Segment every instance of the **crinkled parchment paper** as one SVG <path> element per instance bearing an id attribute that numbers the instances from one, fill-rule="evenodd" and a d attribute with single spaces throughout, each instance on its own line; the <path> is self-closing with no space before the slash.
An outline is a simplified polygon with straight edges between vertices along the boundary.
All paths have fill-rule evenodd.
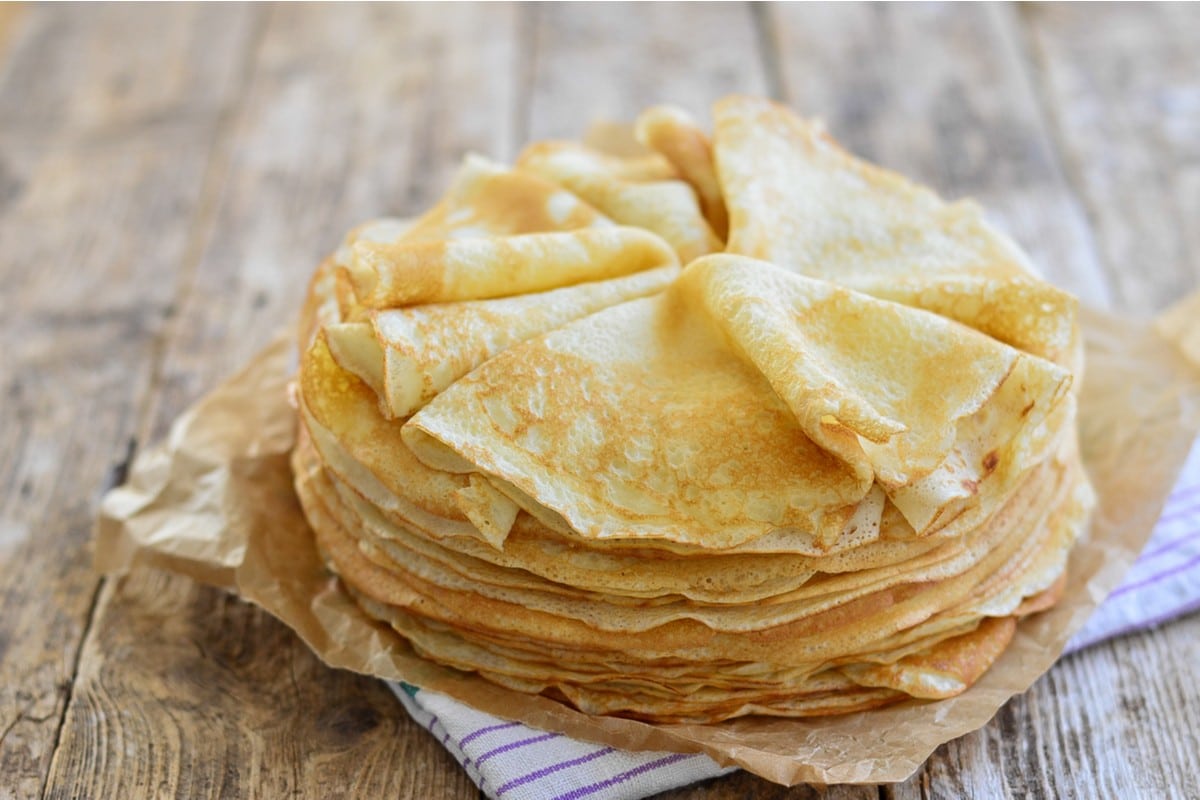
<path id="1" fill-rule="evenodd" d="M 1151 327 L 1093 312 L 1083 314 L 1088 356 L 1080 413 L 1084 459 L 1100 499 L 1089 534 L 1071 554 L 1067 592 L 1059 606 L 1023 621 L 1009 649 L 975 686 L 956 698 L 934 702 L 909 702 L 879 710 L 814 720 L 743 718 L 712 725 L 652 725 L 623 719 L 591 717 L 544 698 L 520 695 L 475 677 L 423 661 L 397 634 L 365 617 L 322 566 L 292 489 L 287 456 L 294 437 L 294 414 L 286 394 L 296 357 L 289 339 L 280 338 L 238 374 L 177 419 L 166 443 L 137 457 L 127 483 L 105 496 L 98 526 L 97 567 L 115 573 L 143 564 L 163 568 L 224 588 L 266 609 L 292 628 L 329 664 L 446 693 L 489 713 L 620 748 L 705 752 L 723 764 L 736 764 L 779 784 L 897 782 L 909 777 L 939 745 L 983 726 L 1010 697 L 1025 690 L 1054 663 L 1067 641 L 1124 574 L 1147 539 L 1191 445 L 1200 420 L 1200 300 L 1195 295 Z"/>

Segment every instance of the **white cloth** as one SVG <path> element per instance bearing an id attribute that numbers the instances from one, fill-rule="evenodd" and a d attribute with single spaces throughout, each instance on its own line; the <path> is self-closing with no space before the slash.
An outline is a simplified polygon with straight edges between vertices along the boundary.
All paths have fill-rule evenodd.
<path id="1" fill-rule="evenodd" d="M 706 755 L 659 752 L 626 752 L 602 745 L 582 742 L 482 713 L 448 697 L 393 682 L 389 684 L 413 718 L 432 733 L 463 766 L 469 776 L 489 798 L 508 800 L 633 800 L 730 772 L 735 768 L 723 768 Z M 1148 544 L 1130 572 L 1067 647 L 1068 653 L 1121 634 L 1155 626 L 1200 608 L 1200 445 L 1197 441 Z"/>

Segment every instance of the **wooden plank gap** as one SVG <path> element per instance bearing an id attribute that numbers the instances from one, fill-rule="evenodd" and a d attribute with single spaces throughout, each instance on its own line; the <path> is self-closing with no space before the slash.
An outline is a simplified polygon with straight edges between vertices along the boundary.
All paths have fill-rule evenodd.
<path id="1" fill-rule="evenodd" d="M 244 60 L 237 71 L 242 82 L 237 97 L 220 114 L 204 172 L 198 206 L 185 248 L 179 282 L 170 309 L 178 308 L 190 285 L 200 259 L 206 231 L 212 228 L 220 186 L 215 177 L 228 171 L 231 131 L 245 101 L 250 77 L 269 13 L 256 9 L 252 32 L 243 56 Z M 45 797 L 60 754 L 64 728 L 75 699 L 75 685 L 84 655 L 92 638 L 96 635 L 96 624 L 101 608 L 101 598 L 110 582 L 108 576 L 100 576 L 94 585 L 87 609 L 79 645 L 73 655 L 61 711 L 53 735 L 49 765 L 42 779 L 39 796 Z M 152 399 L 161 377 L 163 356 L 175 326 L 170 321 L 153 339 L 150 354 L 150 375 L 136 404 L 135 424 L 144 428 L 147 423 Z M 138 451 L 138 443 L 144 436 L 133 435 L 129 437 L 123 454 L 111 467 L 105 479 L 102 493 L 125 482 L 130 466 Z"/>
<path id="2" fill-rule="evenodd" d="M 512 138 L 510 144 L 510 152 L 502 154 L 505 159 L 514 160 L 527 143 L 530 135 L 533 107 L 534 84 L 540 50 L 538 32 L 540 16 L 540 4 L 522 3 L 518 6 L 516 29 L 517 51 L 516 56 L 514 100 L 511 127 Z"/>
<path id="3" fill-rule="evenodd" d="M 90 639 L 95 633 L 95 621 L 98 615 L 101 596 L 109 582 L 108 577 L 102 575 L 96 583 L 89 603 L 82 636 L 73 656 L 69 678 L 64 688 L 65 694 L 60 715 L 55 729 L 48 768 L 43 776 L 39 797 L 44 798 L 48 789 L 50 777 L 55 771 L 55 764 L 59 756 L 63 731 L 69 711 L 75 699 L 74 693 L 76 681 L 82 661 L 82 656 L 86 649 Z"/>
<path id="4" fill-rule="evenodd" d="M 768 94 L 774 101 L 783 102 L 789 96 L 782 66 L 778 39 L 775 33 L 775 24 L 771 4 L 754 2 L 747 4 L 752 18 Z"/>
<path id="5" fill-rule="evenodd" d="M 1054 163 L 1071 200 L 1080 210 L 1084 222 L 1083 231 L 1095 262 L 1101 265 L 1110 281 L 1114 268 L 1100 246 L 1097 231 L 1099 221 L 1096 211 L 1085 190 L 1082 173 L 1068 146 L 1057 115 L 1052 112 L 1053 107 L 1046 82 L 1042 76 L 1047 74 L 1046 55 L 1036 43 L 1027 11 L 1010 3 L 996 8 L 997 22 L 1017 52 L 1020 74 L 1033 99 L 1038 123 L 1046 140 L 1052 149 Z"/>
<path id="6" fill-rule="evenodd" d="M 418 177 L 408 181 L 404 207 L 413 210 L 427 208 L 431 203 L 430 194 L 436 197 L 437 193 L 430 185 L 427 179 L 429 165 L 438 162 L 440 140 L 442 131 L 439 118 L 436 114 L 427 114 L 414 118 L 411 124 L 412 144 L 409 154 L 408 175 Z M 429 37 L 420 47 L 427 64 L 445 64 L 448 57 L 448 45 L 438 37 Z M 432 109 L 437 108 L 443 95 L 443 89 L 438 80 L 427 80 L 420 84 L 419 107 Z"/>
<path id="7" fill-rule="evenodd" d="M 232 159 L 234 133 L 247 101 L 258 61 L 257 57 L 275 11 L 275 5 L 265 7 L 255 6 L 251 32 L 237 72 L 240 85 L 236 98 L 223 109 L 218 118 L 203 175 L 197 208 L 187 238 L 177 285 L 167 312 L 167 318 L 160 332 L 155 336 L 150 353 L 150 375 L 143 393 L 137 404 L 134 418 L 138 433 L 136 439 L 148 442 L 154 422 L 152 412 L 155 397 L 164 375 L 165 356 L 182 323 L 181 309 L 194 284 L 210 233 L 214 228 L 225 176 L 229 173 Z"/>

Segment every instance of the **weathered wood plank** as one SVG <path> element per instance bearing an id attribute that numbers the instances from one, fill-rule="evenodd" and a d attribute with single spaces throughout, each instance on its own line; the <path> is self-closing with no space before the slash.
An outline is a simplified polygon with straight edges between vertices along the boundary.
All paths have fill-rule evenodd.
<path id="1" fill-rule="evenodd" d="M 81 659 L 82 669 L 46 798 L 168 796 L 193 798 L 260 797 L 371 797 L 474 798 L 477 794 L 466 776 L 444 749 L 409 717 L 381 681 L 325 668 L 290 630 L 272 618 L 223 593 L 160 572 L 109 582 L 100 603 L 104 615 L 96 622 L 103 635 L 89 636 Z"/>
<path id="2" fill-rule="evenodd" d="M 1200 616 L 1193 615 L 1156 630 L 1124 637 L 1069 657 L 1060 662 L 1028 692 L 1006 705 L 988 727 L 942 747 L 920 775 L 920 782 L 902 785 L 894 796 L 932 798 L 985 797 L 1200 797 L 1200 756 L 1195 745 L 1195 731 L 1200 730 L 1200 692 L 1197 688 L 1197 659 L 1200 654 Z"/>
<path id="3" fill-rule="evenodd" d="M 1065 179 L 1009 9 L 958 6 L 872 7 L 772 7 L 785 96 L 797 107 L 826 115 L 833 132 L 857 151 L 933 185 L 948 196 L 975 195 L 1033 255 L 1051 277 L 1096 304 L 1112 301 L 1107 278 L 1094 252 L 1089 226 Z M 1113 768 L 1122 750 L 1103 730 L 1119 728 L 1122 737 L 1136 741 L 1146 735 L 1117 698 L 1129 702 L 1142 690 L 1123 691 L 1134 675 L 1117 660 L 1086 652 L 1058 666 L 1026 695 L 1007 705 L 989 727 L 942 747 L 915 777 L 885 792 L 893 797 L 1008 797 L 1072 795 L 1092 786 L 1109 785 L 1105 795 L 1122 796 L 1162 782 L 1134 769 Z M 1159 674 L 1149 696 L 1180 700 L 1188 697 L 1170 676 L 1182 666 L 1165 656 L 1143 658 L 1141 669 Z M 1164 709 L 1151 730 L 1196 724 Z M 1108 652 L 1141 652 L 1139 644 L 1113 644 Z"/>
<path id="4" fill-rule="evenodd" d="M 596 4 L 547 4 L 537 6 L 528 139 L 579 138 L 593 121 L 631 122 L 641 110 L 657 103 L 669 103 L 683 107 L 702 120 L 708 120 L 710 103 L 731 92 L 765 94 L 768 83 L 751 9 L 746 4 L 710 3 L 687 5 L 675 3 L 604 3 Z"/>
<path id="5" fill-rule="evenodd" d="M 1149 314 L 1200 287 L 1200 144 L 1200 47 L 1200 7 L 1193 4 L 1114 5 L 1095 8 L 1051 4 L 1021 8 L 1048 109 L 1070 173 L 1092 219 L 1106 271 L 1123 308 Z"/>
<path id="6" fill-rule="evenodd" d="M 246 96 L 221 161 L 219 197 L 162 353 L 161 376 L 141 423 L 149 436 L 157 436 L 184 406 L 244 360 L 295 314 L 312 268 L 351 226 L 375 215 L 416 213 L 439 195 L 464 150 L 503 154 L 511 149 L 516 68 L 514 6 L 275 6 L 257 51 Z M 437 742 L 408 720 L 401 706 L 378 681 L 325 668 L 291 632 L 255 608 L 181 579 L 146 574 L 133 575 L 102 594 L 85 648 L 48 796 L 304 796 L 471 797 L 478 793 Z"/>
<path id="7" fill-rule="evenodd" d="M 750 800 L 859 800 L 877 800 L 879 795 L 876 787 L 852 786 L 843 785 L 819 788 L 805 785 L 786 787 L 776 785 L 745 772 L 738 772 L 682 788 L 654 795 L 654 800 Z"/>
<path id="8" fill-rule="evenodd" d="M 237 58 L 206 50 L 207 41 L 220 36 L 234 54 L 248 34 L 250 17 L 244 10 L 60 8 L 37 5 L 26 10 L 0 68 L 0 304 L 0 383 L 4 413 L 0 417 L 0 646 L 0 794 L 37 797 L 46 777 L 98 581 L 90 568 L 89 539 L 96 498 L 106 475 L 126 452 L 138 399 L 149 381 L 149 361 L 190 235 L 189 220 L 199 202 L 210 141 L 236 86 Z M 128 69 L 112 53 L 140 53 Z M 165 83 L 145 71 L 174 76 Z"/>
<path id="9" fill-rule="evenodd" d="M 240 87 L 238 52 L 246 37 L 244 20 L 253 14 L 235 6 L 219 11 L 190 8 L 173 11 L 159 9 L 152 12 L 129 5 L 107 8 L 73 7 L 55 12 L 30 4 L 21 28 L 20 41 L 12 44 L 2 78 L 5 90 L 0 98 L 0 126 L 7 140 L 44 144 L 51 134 L 61 146 L 67 143 L 97 147 L 163 127 L 188 127 L 201 122 L 208 124 L 227 107 L 229 95 Z"/>
<path id="10" fill-rule="evenodd" d="M 1048 276 L 1092 304 L 1105 305 L 1109 297 L 1082 211 L 1067 188 L 1005 9 L 988 5 L 853 5 L 800 4 L 770 7 L 770 37 L 780 57 L 784 98 L 801 113 L 825 118 L 833 134 L 853 151 L 928 185 L 950 198 L 972 196 L 1027 249 Z"/>
<path id="11" fill-rule="evenodd" d="M 33 301 L 34 314 L 0 321 L 5 414 L 1 418 L 0 515 L 0 602 L 21 612 L 0 622 L 0 790 L 33 797 L 45 773 L 95 582 L 80 581 L 94 486 L 131 431 L 158 432 L 183 405 L 237 365 L 291 314 L 315 258 L 365 215 L 418 212 L 439 192 L 458 153 L 468 147 L 507 157 L 526 136 L 578 135 L 591 117 L 626 118 L 653 101 L 679 102 L 701 115 L 720 94 L 781 85 L 794 107 L 826 114 L 835 133 L 857 149 L 953 194 L 978 195 L 1059 281 L 1103 302 L 1085 217 L 1063 183 L 1007 10 L 771 9 L 762 14 L 785 74 L 764 74 L 750 12 L 742 6 L 677 8 L 577 6 L 531 9 L 278 9 L 255 63 L 248 101 L 213 149 L 197 130 L 219 130 L 240 70 L 228 50 L 248 40 L 250 25 L 227 35 L 218 12 L 174 9 L 183 22 L 156 23 L 155 42 L 120 48 L 132 12 L 112 6 L 78 18 L 36 7 L 0 70 L 0 238 L 5 252 L 29 251 L 0 272 L 3 308 Z M 326 670 L 281 626 L 250 607 L 184 581 L 147 573 L 108 586 L 99 599 L 47 794 L 53 796 L 298 794 L 320 796 L 476 797 L 461 771 L 375 681 Z M 1198 795 L 1196 754 L 1183 732 L 1200 730 L 1195 674 L 1200 618 L 1193 618 L 1068 659 L 983 731 L 944 747 L 914 780 L 882 792 L 902 797 L 1105 795 Z M 1178 213 L 1194 212 L 1191 83 L 1184 75 L 1164 97 L 1176 111 L 1164 133 L 1147 124 L 1124 143 L 1174 135 L 1176 181 L 1166 193 Z M 785 790 L 740 774 L 662 797 L 812 797 L 810 787 Z M 152 345 L 171 302 L 178 301 L 157 389 L 137 408 L 151 378 Z M 1152 149 L 1139 168 L 1104 176 L 1104 192 L 1135 191 L 1156 176 Z M 1151 307 L 1176 290 L 1130 288 L 1118 285 L 1118 296 Z M 1107 263 L 1115 263 L 1103 227 L 1126 216 L 1089 207 Z M 1082 62 L 1101 57 L 1067 29 L 1055 29 Z M 1035 37 L 1043 71 L 1052 75 L 1061 52 Z M 871 787 L 832 789 L 826 797 L 876 797 Z M 1195 254 L 1195 233 L 1179 225 L 1177 248 Z M 81 415 L 60 398 L 96 397 Z M 1055 121 L 1059 144 L 1072 151 L 1066 123 Z M 43 94 L 12 99 L 36 78 Z M 1081 91 L 1072 71 L 1060 85 Z M 1086 183 L 1068 160 L 1068 177 Z M 528 87 L 510 78 L 525 69 Z"/>

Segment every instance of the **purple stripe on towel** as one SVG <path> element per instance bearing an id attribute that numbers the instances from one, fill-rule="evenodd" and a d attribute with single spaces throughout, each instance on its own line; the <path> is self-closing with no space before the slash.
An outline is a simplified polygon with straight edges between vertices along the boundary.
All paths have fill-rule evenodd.
<path id="1" fill-rule="evenodd" d="M 431 717 L 426 726 L 431 735 L 437 736 L 434 728 L 439 722 L 439 717 L 435 714 L 430 716 Z M 445 747 L 450 737 L 450 731 L 443 726 L 442 725 L 444 733 L 439 742 Z"/>
<path id="2" fill-rule="evenodd" d="M 435 714 L 431 714 L 430 719 L 426 726 L 430 733 L 435 736 L 437 735 L 434 729 L 439 722 L 439 717 Z M 442 724 L 444 733 L 440 740 L 441 745 L 448 748 L 448 742 L 451 737 L 450 731 Z M 465 768 L 469 765 L 470 759 L 468 758 L 461 764 Z M 481 782 L 483 776 L 481 775 Z"/>
<path id="3" fill-rule="evenodd" d="M 1139 557 L 1139 562 L 1152 558 L 1175 549 L 1181 545 L 1189 542 L 1200 536 L 1200 528 L 1186 534 L 1180 537 L 1164 543 L 1152 550 L 1144 551 Z"/>
<path id="4" fill-rule="evenodd" d="M 637 776 L 683 760 L 694 758 L 697 754 L 673 754 L 629 770 L 613 777 L 599 782 L 579 787 L 557 797 L 553 800 L 577 800 L 626 781 Z"/>
<path id="5" fill-rule="evenodd" d="M 1160 526 L 1165 523 L 1188 517 L 1200 513 L 1200 504 L 1194 504 L 1181 509 L 1176 509 L 1162 515 L 1156 525 Z"/>
<path id="6" fill-rule="evenodd" d="M 510 728 L 518 726 L 521 723 L 515 722 L 508 722 L 489 726 L 476 730 L 464 737 L 459 743 L 461 748 L 471 741 L 478 737 L 491 732 Z"/>
<path id="7" fill-rule="evenodd" d="M 1192 484 L 1185 487 L 1178 487 L 1171 492 L 1168 496 L 1168 503 L 1175 502 L 1192 494 L 1200 489 L 1200 484 Z"/>
<path id="8" fill-rule="evenodd" d="M 1152 575 L 1144 579 L 1134 583 L 1125 584 L 1119 587 L 1108 596 L 1109 601 L 1114 598 L 1145 587 L 1189 569 L 1200 563 L 1200 553 L 1187 561 L 1174 567 Z"/>
<path id="9" fill-rule="evenodd" d="M 487 760 L 494 756 L 529 745 L 555 738 L 559 738 L 562 734 L 554 733 L 547 733 L 541 735 L 509 743 L 495 748 L 479 756 L 475 761 L 477 768 Z"/>
<path id="10" fill-rule="evenodd" d="M 496 791 L 497 797 L 509 790 L 565 769 L 592 761 L 615 751 L 613 747 L 606 747 L 580 757 L 550 765 L 511 780 L 499 787 Z"/>
<path id="11" fill-rule="evenodd" d="M 1185 603 L 1181 606 L 1175 607 L 1151 617 L 1126 624 L 1114 630 L 1102 631 L 1095 636 L 1072 645 L 1067 652 L 1072 653 L 1085 649 L 1107 639 L 1121 636 L 1141 630 L 1155 627 L 1180 616 L 1200 610 L 1200 597 Z"/>
<path id="12" fill-rule="evenodd" d="M 1200 597 L 1187 602 L 1183 605 L 1166 611 L 1147 619 L 1123 627 L 1114 632 L 1111 636 L 1117 636 L 1135 631 L 1144 628 L 1154 627 L 1169 621 L 1176 617 L 1200 610 Z"/>

